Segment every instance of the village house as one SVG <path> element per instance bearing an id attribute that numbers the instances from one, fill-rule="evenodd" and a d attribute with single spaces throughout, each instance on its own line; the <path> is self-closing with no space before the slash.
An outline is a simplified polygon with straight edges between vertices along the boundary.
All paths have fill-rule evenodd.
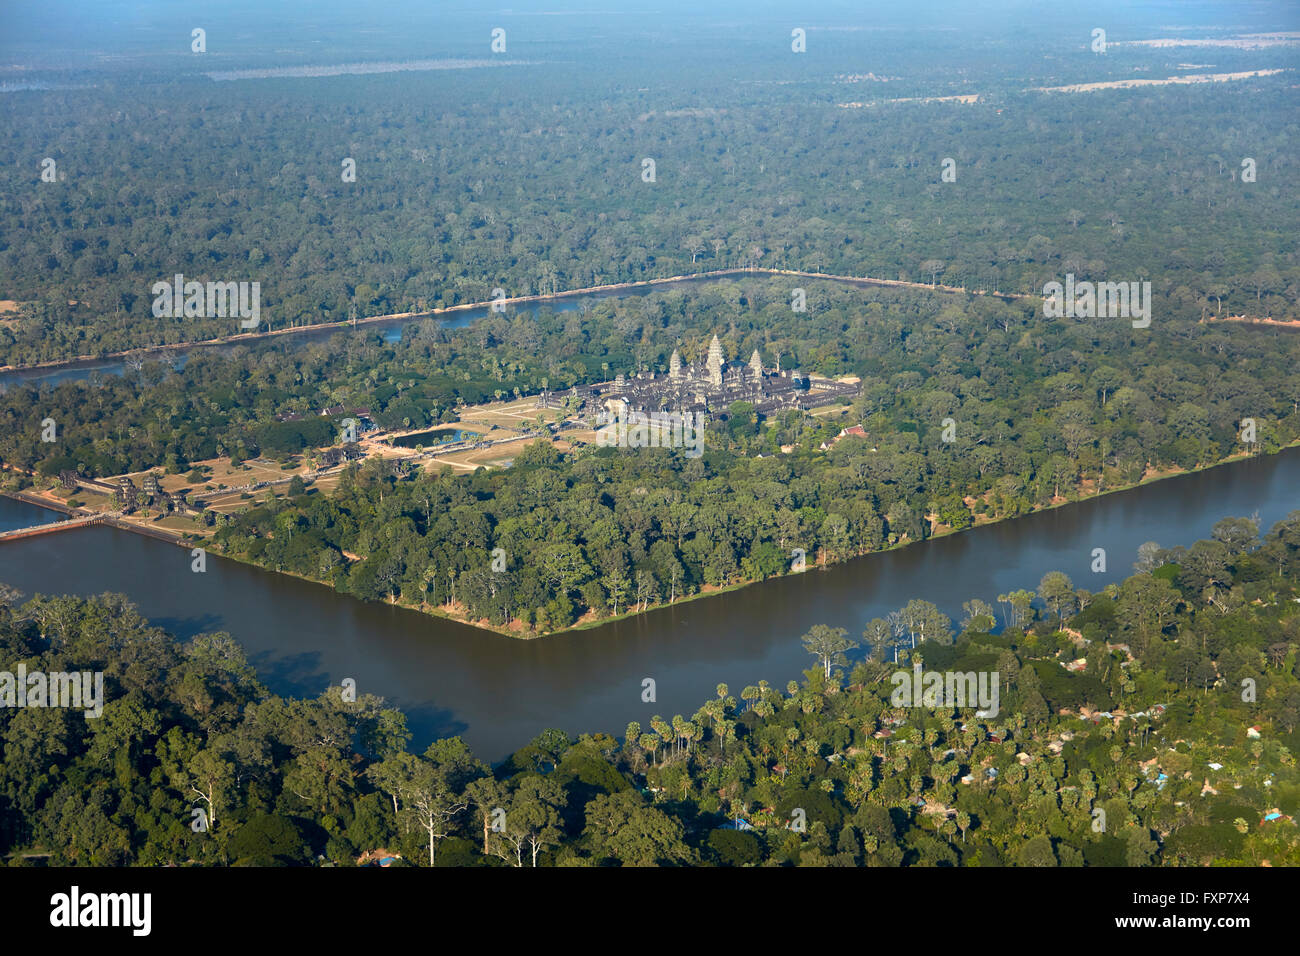
<path id="1" fill-rule="evenodd" d="M 868 438 L 867 431 L 860 425 L 854 425 L 847 428 L 843 428 L 836 437 L 829 442 L 821 442 L 819 449 L 825 451 L 837 444 L 838 442 L 847 437 L 853 437 Z"/>

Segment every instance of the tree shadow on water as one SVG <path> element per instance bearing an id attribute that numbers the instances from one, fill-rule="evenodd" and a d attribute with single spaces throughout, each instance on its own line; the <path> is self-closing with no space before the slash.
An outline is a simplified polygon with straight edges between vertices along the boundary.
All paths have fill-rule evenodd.
<path id="1" fill-rule="evenodd" d="M 319 652 L 304 652 L 288 655 L 281 655 L 271 651 L 264 651 L 250 657 L 249 662 L 256 670 L 259 680 L 276 695 L 306 698 L 316 698 L 331 686 L 330 676 L 321 668 L 321 656 Z"/>
<path id="2" fill-rule="evenodd" d="M 410 749 L 422 753 L 434 740 L 463 735 L 468 728 L 468 724 L 464 720 L 457 718 L 451 710 L 427 704 L 415 705 L 404 705 L 400 702 L 388 700 L 385 705 L 398 708 L 406 715 L 408 728 L 412 733 Z"/>
<path id="3" fill-rule="evenodd" d="M 199 616 L 185 617 L 151 617 L 150 622 L 154 625 L 163 629 L 182 641 L 187 641 L 199 634 L 212 633 L 223 630 L 224 617 L 214 614 L 204 614 Z"/>

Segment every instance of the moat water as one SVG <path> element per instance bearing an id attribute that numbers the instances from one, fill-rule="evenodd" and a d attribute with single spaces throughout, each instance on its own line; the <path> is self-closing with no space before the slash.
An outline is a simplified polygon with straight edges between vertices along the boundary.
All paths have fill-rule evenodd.
<path id="1" fill-rule="evenodd" d="M 816 623 L 844 627 L 859 638 L 866 622 L 918 597 L 934 602 L 956 621 L 963 601 L 1036 586 L 1045 571 L 1062 570 L 1092 592 L 1130 575 L 1139 544 L 1152 539 L 1167 547 L 1206 537 L 1218 518 L 1257 514 L 1263 531 L 1300 505 L 1300 448 L 1277 455 L 1243 461 L 991 525 L 659 610 L 588 630 L 523 642 L 389 605 L 361 602 L 323 587 L 209 555 L 206 574 L 193 573 L 187 549 L 109 527 L 79 529 L 0 545 L 0 580 L 30 594 L 123 592 L 152 620 L 183 639 L 205 632 L 227 630 L 244 646 L 263 679 L 275 693 L 314 696 L 347 677 L 406 711 L 420 746 L 435 738 L 459 733 L 483 759 L 498 761 L 547 728 L 621 734 L 628 721 L 693 714 L 725 681 L 733 694 L 763 678 L 779 688 L 812 664 L 799 639 Z M 0 497 L 0 531 L 57 517 L 36 507 Z M 1107 551 L 1107 573 L 1091 573 L 1093 549 Z M 657 702 L 642 703 L 642 681 L 655 679 Z"/>

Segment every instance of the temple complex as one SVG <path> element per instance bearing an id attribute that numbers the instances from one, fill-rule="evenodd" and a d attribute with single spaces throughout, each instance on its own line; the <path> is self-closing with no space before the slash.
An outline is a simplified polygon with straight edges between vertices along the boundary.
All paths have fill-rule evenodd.
<path id="1" fill-rule="evenodd" d="M 766 369 L 756 348 L 747 361 L 727 361 L 718 335 L 714 335 L 703 361 L 686 363 L 676 349 L 671 355 L 668 372 L 642 371 L 629 376 L 619 373 L 613 381 L 541 394 L 537 405 L 562 409 L 568 402 L 576 414 L 592 419 L 632 411 L 649 412 L 702 413 L 722 419 L 733 402 L 750 402 L 759 415 L 771 415 L 787 408 L 809 409 L 857 397 L 859 386 L 810 376 L 799 370 L 782 370 L 779 365 Z"/>

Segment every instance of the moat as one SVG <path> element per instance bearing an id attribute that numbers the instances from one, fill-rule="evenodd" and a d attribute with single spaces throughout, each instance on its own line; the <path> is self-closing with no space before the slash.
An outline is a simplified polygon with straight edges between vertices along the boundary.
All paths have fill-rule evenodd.
<path id="1" fill-rule="evenodd" d="M 245 647 L 264 682 L 276 693 L 312 696 L 350 676 L 360 691 L 382 695 L 408 712 L 419 746 L 438 736 L 461 734 L 483 759 L 499 760 L 549 726 L 570 732 L 621 732 L 628 721 L 692 713 L 725 681 L 734 691 L 763 679 L 780 686 L 812 664 L 799 639 L 815 623 L 844 627 L 858 638 L 866 622 L 917 597 L 932 601 L 956 620 L 962 602 L 976 596 L 990 602 L 1011 588 L 1034 588 L 1045 571 L 1062 570 L 1092 592 L 1129 575 L 1139 545 L 1151 539 L 1166 547 L 1207 537 L 1214 522 L 1227 515 L 1258 516 L 1262 531 L 1300 505 L 1300 448 L 1272 456 L 1245 460 L 800 574 L 537 641 L 521 641 L 386 604 L 363 603 L 316 584 L 210 556 L 205 574 L 192 573 L 188 549 L 112 528 L 92 527 L 0 545 L 0 579 L 28 594 L 124 592 L 155 623 L 182 638 L 218 630 L 228 631 Z M 0 531 L 57 517 L 30 505 L 0 497 Z M 1106 548 L 1108 572 L 1092 574 L 1092 550 Z M 655 678 L 657 702 L 641 702 L 641 681 Z"/>

